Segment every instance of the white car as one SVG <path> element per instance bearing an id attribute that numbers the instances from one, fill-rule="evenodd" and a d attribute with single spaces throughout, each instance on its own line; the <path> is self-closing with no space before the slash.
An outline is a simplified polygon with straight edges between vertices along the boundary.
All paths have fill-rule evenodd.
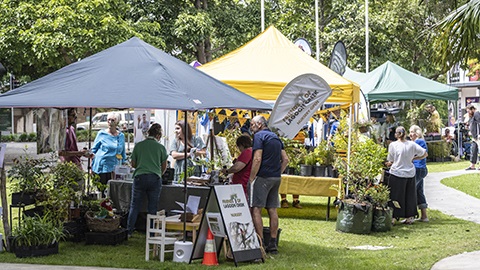
<path id="1" fill-rule="evenodd" d="M 133 132 L 134 124 L 133 118 L 134 116 L 134 112 L 122 111 L 113 111 L 109 112 L 105 112 L 97 113 L 92 119 L 92 130 L 96 131 L 108 128 L 107 117 L 109 113 L 116 113 L 120 115 L 119 124 L 119 129 L 123 131 L 128 129 L 128 132 Z M 79 123 L 75 126 L 77 130 L 88 130 L 90 127 L 90 121 Z"/>

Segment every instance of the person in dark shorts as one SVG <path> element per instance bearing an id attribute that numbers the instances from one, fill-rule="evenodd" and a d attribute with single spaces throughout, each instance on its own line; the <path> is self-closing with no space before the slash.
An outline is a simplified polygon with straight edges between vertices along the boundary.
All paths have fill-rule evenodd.
<path id="1" fill-rule="evenodd" d="M 283 144 L 276 134 L 269 130 L 266 119 L 262 116 L 255 116 L 251 122 L 251 129 L 254 134 L 252 168 L 249 179 L 249 200 L 252 211 L 252 216 L 256 231 L 260 235 L 263 241 L 263 223 L 261 215 L 262 208 L 266 208 L 269 216 L 270 232 L 270 240 L 266 247 L 266 252 L 274 254 L 278 253 L 277 243 L 278 219 L 277 209 L 279 206 L 279 201 L 278 192 L 281 181 L 281 174 L 287 166 L 288 160 Z"/>

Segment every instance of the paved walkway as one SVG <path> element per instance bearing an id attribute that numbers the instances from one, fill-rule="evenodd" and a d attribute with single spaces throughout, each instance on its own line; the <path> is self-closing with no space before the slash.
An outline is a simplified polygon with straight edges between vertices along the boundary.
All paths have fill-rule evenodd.
<path id="1" fill-rule="evenodd" d="M 480 178 L 480 171 L 467 171 L 461 170 L 459 171 L 454 171 L 438 173 L 430 173 L 425 179 L 425 194 L 429 208 L 441 211 L 443 213 L 480 224 L 480 200 L 464 193 L 441 184 L 440 181 L 445 178 L 461 175 L 468 173 L 475 173 Z M 464 253 L 449 257 L 443 259 L 433 265 L 432 270 L 449 270 L 458 269 L 467 270 L 480 269 L 478 263 L 480 260 L 480 251 L 476 251 L 474 252 Z"/>

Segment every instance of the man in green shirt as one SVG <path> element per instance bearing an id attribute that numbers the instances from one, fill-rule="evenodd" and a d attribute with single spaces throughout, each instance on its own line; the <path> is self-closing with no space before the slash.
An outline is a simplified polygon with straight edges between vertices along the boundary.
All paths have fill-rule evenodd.
<path id="1" fill-rule="evenodd" d="M 148 137 L 143 141 L 136 144 L 132 153 L 131 160 L 132 165 L 135 169 L 134 176 L 134 180 L 132 188 L 132 195 L 127 227 L 129 236 L 131 236 L 134 230 L 136 221 L 142 203 L 142 199 L 145 195 L 148 200 L 148 214 L 156 214 L 157 210 L 157 207 L 162 186 L 162 176 L 166 169 L 167 165 L 167 153 L 165 147 L 157 141 L 162 137 L 162 129 L 159 123 L 155 123 L 148 129 Z"/>

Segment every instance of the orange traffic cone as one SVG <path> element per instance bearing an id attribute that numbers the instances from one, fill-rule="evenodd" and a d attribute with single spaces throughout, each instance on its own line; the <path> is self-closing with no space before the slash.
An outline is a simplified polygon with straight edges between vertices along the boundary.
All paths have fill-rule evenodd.
<path id="1" fill-rule="evenodd" d="M 217 260 L 215 244 L 214 236 L 209 227 L 208 232 L 205 247 L 203 260 L 202 263 L 203 265 L 212 266 L 218 265 L 218 260 Z"/>

